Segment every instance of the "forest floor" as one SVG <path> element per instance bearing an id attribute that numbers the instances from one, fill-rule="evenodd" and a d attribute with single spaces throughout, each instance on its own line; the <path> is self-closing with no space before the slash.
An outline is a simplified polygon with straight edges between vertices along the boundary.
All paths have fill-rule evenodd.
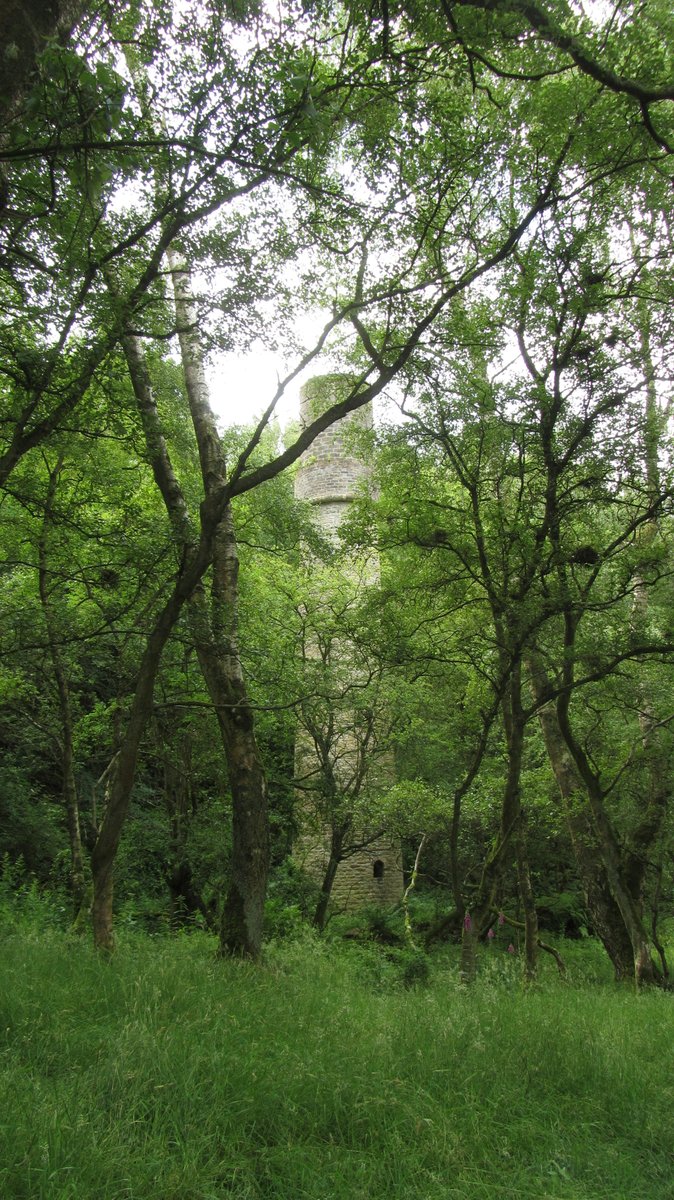
<path id="1" fill-rule="evenodd" d="M 462 989 L 451 955 L 434 960 L 428 982 L 405 988 L 399 963 L 378 948 L 342 947 L 306 938 L 271 947 L 263 968 L 215 960 L 213 940 L 201 934 L 172 939 L 125 932 L 112 962 L 101 962 L 85 942 L 23 920 L 0 923 L 0 1197 L 9 1200 L 506 1200 L 671 1200 L 674 1188 L 674 995 L 613 986 L 592 942 L 571 947 L 570 981 L 560 981 L 547 961 L 538 987 L 523 991 L 517 960 L 501 951 L 483 959 L 477 986 Z"/>

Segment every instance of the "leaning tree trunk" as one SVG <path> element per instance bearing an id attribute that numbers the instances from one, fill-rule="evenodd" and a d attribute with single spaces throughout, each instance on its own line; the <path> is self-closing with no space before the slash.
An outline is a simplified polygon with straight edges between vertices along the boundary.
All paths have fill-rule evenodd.
<path id="1" fill-rule="evenodd" d="M 130 375 L 142 419 L 148 452 L 155 480 L 165 502 L 180 559 L 180 564 L 171 596 L 159 614 L 148 637 L 140 665 L 130 713 L 112 771 L 107 804 L 92 855 L 93 895 L 92 913 L 95 946 L 108 953 L 114 948 L 113 923 L 113 868 L 130 801 L 139 749 L 151 712 L 154 687 L 164 648 L 187 602 L 195 592 L 212 560 L 214 539 L 219 515 L 217 502 L 201 505 L 199 536 L 193 535 L 186 505 L 172 467 L 162 433 L 146 364 L 139 339 L 129 334 L 122 340 Z"/>
<path id="2" fill-rule="evenodd" d="M 186 505 L 172 467 L 159 420 L 142 344 L 137 336 L 128 334 L 121 339 L 143 426 L 148 454 L 155 480 L 165 502 L 171 524 L 180 564 L 171 596 L 159 614 L 147 639 L 139 669 L 129 717 L 110 772 L 106 794 L 106 805 L 92 854 L 93 903 L 92 912 L 94 944 L 101 952 L 110 953 L 114 950 L 113 909 L 113 869 L 130 801 L 140 744 L 151 714 L 154 687 L 164 648 L 185 604 L 199 584 L 211 560 L 216 511 L 202 507 L 199 537 L 193 534 Z M 114 296 L 117 292 L 116 281 L 108 269 L 105 282 Z"/>
<path id="3" fill-rule="evenodd" d="M 202 525 L 199 538 L 192 537 L 186 507 L 172 469 L 162 434 L 142 348 L 138 337 L 126 336 L 122 342 L 144 429 L 148 452 L 156 481 L 165 500 L 181 561 L 172 594 L 157 618 L 147 640 L 139 668 L 130 714 L 110 773 L 107 801 L 92 854 L 93 905 L 92 912 L 94 945 L 106 954 L 114 950 L 113 912 L 113 868 L 130 802 L 140 744 L 151 714 L 154 687 L 164 648 L 185 604 L 199 584 L 211 560 L 213 533 L 211 525 L 213 514 L 202 511 Z M 109 285 L 114 292 L 113 280 L 108 279 Z"/>
<path id="4" fill-rule="evenodd" d="M 128 811 L 140 744 L 151 713 L 154 686 L 164 647 L 188 596 L 193 591 L 205 568 L 205 563 L 197 557 L 190 572 L 180 576 L 170 600 L 160 614 L 148 639 L 140 666 L 130 714 L 112 770 L 106 808 L 102 818 L 92 854 L 93 901 L 92 912 L 94 943 L 99 950 L 109 954 L 114 948 L 113 915 L 113 869 L 122 831 Z"/>
<path id="5" fill-rule="evenodd" d="M 333 824 L 330 845 L 330 851 L 323 877 L 320 893 L 312 921 L 314 927 L 321 932 L 325 929 L 332 890 L 337 872 L 344 855 L 344 829 Z"/>
<path id="6" fill-rule="evenodd" d="M 651 952 L 651 943 L 644 927 L 639 901 L 632 895 L 625 877 L 620 845 L 614 828 L 604 804 L 604 797 L 598 780 L 583 749 L 574 737 L 568 714 L 569 695 L 561 695 L 557 702 L 557 713 L 560 730 L 585 786 L 609 886 L 622 917 L 631 943 L 633 966 L 633 975 L 637 988 L 643 983 L 654 983 L 659 980 Z"/>
<path id="7" fill-rule="evenodd" d="M 501 807 L 499 836 L 484 863 L 477 894 L 470 912 L 466 912 L 463 923 L 461 965 L 461 979 L 469 984 L 475 978 L 476 946 L 493 915 L 513 840 L 517 836 L 521 818 L 521 773 L 524 739 L 525 716 L 521 706 L 521 664 L 516 660 L 512 665 L 509 684 L 503 699 L 502 708 L 508 755 L 508 766 Z"/>
<path id="8" fill-rule="evenodd" d="M 561 733 L 554 703 L 547 698 L 551 695 L 551 686 L 539 654 L 530 653 L 527 660 L 530 683 L 535 701 L 539 705 L 538 716 L 546 750 L 559 790 L 587 910 L 593 927 L 613 964 L 616 981 L 633 977 L 634 967 L 631 943 L 623 917 L 612 893 L 587 798 L 586 788 Z"/>

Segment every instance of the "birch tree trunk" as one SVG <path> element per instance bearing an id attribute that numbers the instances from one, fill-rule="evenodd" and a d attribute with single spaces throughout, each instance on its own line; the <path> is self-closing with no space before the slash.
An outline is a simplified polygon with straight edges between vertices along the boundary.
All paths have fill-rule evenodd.
<path id="1" fill-rule="evenodd" d="M 266 785 L 238 650 L 238 559 L 230 504 L 217 517 L 211 540 L 213 568 L 212 601 L 210 611 L 199 579 L 189 595 L 190 624 L 204 680 L 217 717 L 227 764 L 232 798 L 232 873 L 221 924 L 220 952 L 257 959 L 261 949 L 264 906 L 269 866 L 269 847 Z M 183 363 L 190 408 L 198 446 L 205 498 L 201 513 L 216 512 L 226 481 L 226 469 L 220 441 L 210 407 L 204 368 L 196 335 L 196 317 L 189 299 L 189 276 L 173 256 L 174 281 Z M 180 557 L 188 562 L 194 551 L 195 537 L 185 499 L 170 461 L 141 344 L 131 334 L 124 339 L 125 354 L 142 421 L 153 472 L 170 519 Z"/>
<path id="2" fill-rule="evenodd" d="M 214 532 L 211 608 L 209 613 L 201 590 L 192 600 L 193 627 L 202 672 L 217 715 L 227 762 L 232 799 L 232 858 L 230 882 L 224 905 L 220 934 L 221 954 L 257 958 L 261 950 L 265 901 L 270 861 L 267 788 L 240 656 L 238 637 L 238 555 L 231 504 L 225 505 Z M 199 455 L 206 503 L 216 507 L 227 483 L 226 463 L 211 406 L 202 353 L 197 333 L 198 315 L 194 307 L 190 275 L 174 251 L 169 251 L 184 375 Z"/>

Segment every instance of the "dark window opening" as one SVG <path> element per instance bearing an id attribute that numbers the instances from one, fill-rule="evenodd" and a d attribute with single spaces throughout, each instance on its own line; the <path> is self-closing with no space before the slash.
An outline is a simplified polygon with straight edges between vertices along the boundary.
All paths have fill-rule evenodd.
<path id="1" fill-rule="evenodd" d="M 373 865 L 373 877 L 376 879 L 383 879 L 384 875 L 385 865 L 382 860 L 376 860 Z"/>

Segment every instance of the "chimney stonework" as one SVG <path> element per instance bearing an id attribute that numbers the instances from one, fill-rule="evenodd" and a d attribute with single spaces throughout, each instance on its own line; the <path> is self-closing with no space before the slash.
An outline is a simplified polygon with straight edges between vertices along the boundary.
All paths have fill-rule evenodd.
<path id="1" fill-rule="evenodd" d="M 295 496 L 312 504 L 316 526 L 330 538 L 336 540 L 339 528 L 351 504 L 370 477 L 368 465 L 357 455 L 357 433 L 373 428 L 372 407 L 368 404 L 321 433 L 301 459 L 295 482 Z M 352 910 L 368 905 L 390 906 L 400 900 L 403 890 L 401 847 L 399 843 L 385 836 L 368 842 L 366 846 L 343 860 L 339 865 L 332 889 L 332 902 L 335 908 Z M 346 376 L 332 375 L 311 380 L 302 387 L 300 417 L 303 426 L 349 392 L 352 383 Z M 294 851 L 295 859 L 318 883 L 322 882 L 329 856 L 330 830 L 327 826 L 322 832 L 306 826 L 300 833 Z M 364 572 L 361 562 L 357 580 L 365 586 L 377 586 L 379 579 L 378 560 L 371 558 Z M 299 732 L 296 760 L 305 773 L 312 753 L 307 736 Z M 393 765 L 391 759 L 385 764 L 377 763 L 376 775 L 393 778 Z M 348 642 L 340 639 L 337 652 L 348 660 Z M 343 752 L 345 761 L 349 756 L 348 744 Z M 363 830 L 362 841 L 368 836 Z"/>

